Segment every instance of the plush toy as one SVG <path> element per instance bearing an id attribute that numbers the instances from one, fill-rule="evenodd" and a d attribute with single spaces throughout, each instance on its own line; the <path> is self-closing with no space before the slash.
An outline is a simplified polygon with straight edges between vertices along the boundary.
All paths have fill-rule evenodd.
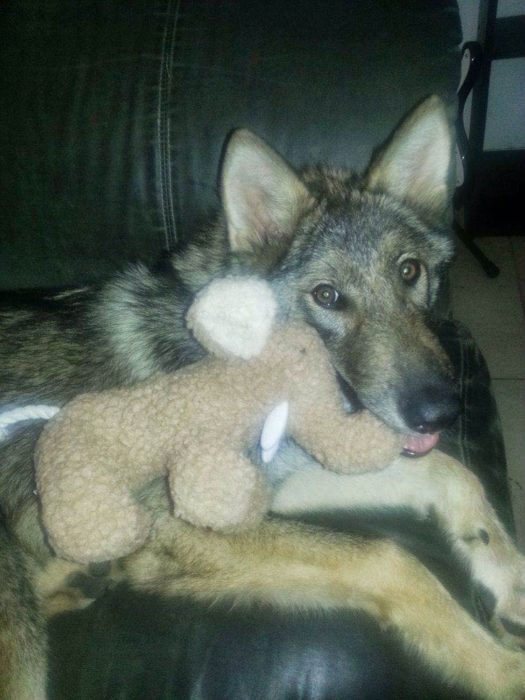
<path id="1" fill-rule="evenodd" d="M 352 414 L 345 411 L 336 376 L 319 335 L 305 324 L 276 324 L 276 301 L 268 284 L 258 279 L 229 277 L 213 282 L 195 299 L 186 319 L 197 340 L 213 354 L 172 374 L 158 376 L 133 387 L 82 395 L 72 401 L 45 425 L 35 453 L 36 475 L 44 522 L 50 543 L 60 556 L 84 563 L 113 559 L 134 551 L 148 538 L 151 517 L 134 496 L 141 487 L 159 475 L 166 474 L 175 514 L 193 524 L 226 532 L 253 526 L 264 516 L 269 504 L 269 490 L 262 472 L 245 454 L 260 440 L 264 460 L 270 460 L 283 429 L 325 467 L 345 474 L 383 468 L 401 451 L 403 439 L 366 411 Z"/>

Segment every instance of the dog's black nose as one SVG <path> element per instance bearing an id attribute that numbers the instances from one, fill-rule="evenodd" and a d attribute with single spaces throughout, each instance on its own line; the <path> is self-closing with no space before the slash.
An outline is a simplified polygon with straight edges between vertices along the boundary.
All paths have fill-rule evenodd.
<path id="1" fill-rule="evenodd" d="M 399 400 L 399 410 L 408 427 L 420 433 L 435 433 L 451 425 L 458 416 L 460 408 L 459 395 L 451 382 L 443 382 L 443 383 L 423 385 L 416 389 L 404 393 Z"/>

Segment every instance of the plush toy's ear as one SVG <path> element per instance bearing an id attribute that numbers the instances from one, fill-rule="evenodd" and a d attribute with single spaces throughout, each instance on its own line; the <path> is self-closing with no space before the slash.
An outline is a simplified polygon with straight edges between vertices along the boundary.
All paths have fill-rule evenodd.
<path id="1" fill-rule="evenodd" d="M 227 277 L 213 281 L 198 294 L 187 314 L 187 323 L 198 341 L 210 352 L 223 356 L 233 356 L 248 359 L 257 355 L 261 352 L 270 334 L 276 314 L 277 304 L 270 286 L 263 280 L 250 277 Z"/>

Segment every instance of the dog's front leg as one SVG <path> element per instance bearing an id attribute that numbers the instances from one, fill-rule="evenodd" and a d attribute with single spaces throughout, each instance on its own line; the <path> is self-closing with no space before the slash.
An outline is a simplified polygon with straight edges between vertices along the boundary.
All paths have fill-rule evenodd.
<path id="1" fill-rule="evenodd" d="M 367 611 L 384 627 L 393 630 L 410 650 L 417 652 L 442 677 L 486 700 L 522 700 L 525 695 L 525 654 L 505 648 L 467 614 L 429 571 L 416 559 L 389 541 L 361 539 L 337 534 L 291 522 L 265 521 L 254 530 L 228 536 L 191 527 L 180 520 L 166 515 L 159 518 L 154 536 L 143 550 L 127 558 L 121 565 L 136 587 L 167 595 L 186 595 L 210 604 L 222 599 L 236 606 L 260 601 L 290 609 L 322 609 L 353 608 Z"/>
<path id="2" fill-rule="evenodd" d="M 454 459 L 436 450 L 426 456 L 418 459 L 399 457 L 384 471 L 348 476 L 338 475 L 319 469 L 296 472 L 284 482 L 276 493 L 272 507 L 275 512 L 289 514 L 338 509 L 410 508 L 422 518 L 434 513 L 455 549 L 467 563 L 474 579 L 494 596 L 493 625 L 500 636 L 510 643 L 523 643 L 525 639 L 525 558 L 518 551 L 486 499 L 483 488 L 476 476 Z"/>

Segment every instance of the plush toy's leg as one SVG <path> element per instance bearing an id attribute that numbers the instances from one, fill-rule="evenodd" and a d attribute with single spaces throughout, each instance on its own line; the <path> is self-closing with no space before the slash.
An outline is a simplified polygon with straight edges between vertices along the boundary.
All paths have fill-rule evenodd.
<path id="1" fill-rule="evenodd" d="M 88 456 L 87 460 L 90 484 L 90 494 L 88 498 L 79 493 L 78 475 L 74 473 L 61 481 L 60 490 L 55 490 L 51 487 L 40 491 L 43 519 L 51 546 L 59 556 L 81 563 L 100 562 L 120 557 L 133 551 L 143 544 L 149 533 L 151 521 L 149 513 L 136 502 L 127 485 L 120 480 L 108 467 L 104 459 Z M 75 500 L 72 494 L 77 494 Z"/>
<path id="2" fill-rule="evenodd" d="M 232 531 L 258 524 L 269 507 L 269 496 L 264 477 L 250 461 L 232 450 L 218 446 L 206 448 L 201 444 L 177 454 L 169 468 L 169 481 L 175 514 L 195 525 L 225 531 Z"/>
<path id="3" fill-rule="evenodd" d="M 434 450 L 429 455 L 416 459 L 400 457 L 384 471 L 351 476 L 337 475 L 321 469 L 298 472 L 285 481 L 275 495 L 272 508 L 275 512 L 289 514 L 338 509 L 410 508 L 421 517 L 435 516 L 455 549 L 471 568 L 473 578 L 493 594 L 495 601 L 493 622 L 497 632 L 509 642 L 525 641 L 525 558 L 516 548 L 486 498 L 479 480 L 455 459 Z"/>
<path id="4" fill-rule="evenodd" d="M 126 560 L 123 565 L 139 587 L 165 594 L 185 594 L 210 603 L 222 599 L 238 605 L 258 601 L 294 609 L 329 609 L 349 607 L 367 611 L 381 624 L 395 631 L 404 643 L 444 677 L 486 699 L 519 700 L 525 696 L 525 654 L 505 648 L 471 618 L 420 562 L 389 541 L 367 540 L 336 534 L 290 522 L 265 521 L 255 530 L 228 536 L 196 529 L 178 520 L 164 517 L 159 520 L 151 541 L 146 548 Z"/>

